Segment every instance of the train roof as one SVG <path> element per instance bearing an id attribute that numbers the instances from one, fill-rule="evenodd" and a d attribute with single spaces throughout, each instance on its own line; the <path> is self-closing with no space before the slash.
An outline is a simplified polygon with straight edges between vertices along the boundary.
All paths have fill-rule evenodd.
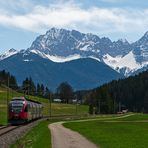
<path id="1" fill-rule="evenodd" d="M 27 100 L 27 101 L 39 104 L 42 104 L 40 102 L 33 100 L 30 99 L 26 97 L 21 97 L 23 96 L 19 97 L 13 97 L 11 101 L 14 100 Z"/>

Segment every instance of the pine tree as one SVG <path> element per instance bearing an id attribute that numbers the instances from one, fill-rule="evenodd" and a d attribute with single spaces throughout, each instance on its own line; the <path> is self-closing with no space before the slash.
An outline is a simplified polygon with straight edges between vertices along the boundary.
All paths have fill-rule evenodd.
<path id="1" fill-rule="evenodd" d="M 43 84 L 41 84 L 41 96 L 43 97 L 45 94 L 45 90 L 43 89 L 45 89 Z"/>
<path id="2" fill-rule="evenodd" d="M 41 96 L 41 87 L 39 83 L 37 85 L 37 95 L 40 96 Z"/>

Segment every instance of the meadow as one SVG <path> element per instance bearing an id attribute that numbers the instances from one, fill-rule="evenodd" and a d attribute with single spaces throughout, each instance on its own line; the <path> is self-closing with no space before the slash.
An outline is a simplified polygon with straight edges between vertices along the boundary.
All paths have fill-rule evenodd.
<path id="1" fill-rule="evenodd" d="M 148 123 L 147 125 L 148 119 L 148 115 L 142 114 L 128 114 L 131 115 L 126 117 L 122 114 L 121 118 L 115 118 L 118 116 L 104 115 L 105 116 L 99 115 L 94 118 L 95 120 L 92 117 L 89 122 L 87 118 L 87 121 L 83 120 L 73 120 L 65 121 L 64 126 L 78 132 L 94 143 L 100 148 L 147 148 L 148 146 L 147 140 L 148 136 Z M 24 146 L 30 148 L 36 148 L 45 147 L 51 148 L 51 136 L 50 132 L 48 128 L 48 125 L 54 122 L 58 122 L 58 120 L 47 120 L 49 121 L 44 121 L 40 123 L 22 138 L 15 143 L 15 144 L 10 147 L 14 148 Z"/>
<path id="2" fill-rule="evenodd" d="M 65 123 L 64 126 L 78 132 L 83 135 L 88 139 L 97 145 L 98 147 L 103 148 L 147 148 L 148 146 L 148 141 L 147 143 L 148 135 L 148 115 L 142 114 L 136 114 L 125 118 L 105 120 L 105 119 L 100 121 L 100 120 L 91 121 L 79 122 L 73 122 Z"/>

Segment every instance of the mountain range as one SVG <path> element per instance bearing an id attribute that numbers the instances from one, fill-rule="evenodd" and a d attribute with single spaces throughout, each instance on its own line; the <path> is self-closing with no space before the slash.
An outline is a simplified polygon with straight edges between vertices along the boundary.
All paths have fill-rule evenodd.
<path id="1" fill-rule="evenodd" d="M 133 43 L 129 43 L 126 39 L 121 39 L 112 42 L 109 38 L 105 37 L 101 38 L 99 36 L 89 33 L 85 34 L 75 30 L 69 31 L 71 30 L 52 28 L 43 35 L 38 36 L 29 48 L 25 50 L 21 50 L 17 51 L 15 49 L 11 49 L 7 52 L 0 55 L 0 70 L 4 69 L 11 72 L 16 75 L 19 83 L 27 76 L 31 76 L 36 82 L 42 82 L 48 86 L 52 89 L 55 89 L 60 82 L 66 81 L 70 83 L 76 89 L 90 89 L 108 82 L 112 80 L 121 78 L 136 74 L 144 70 L 148 69 L 148 32 L 146 32 L 142 38 L 137 41 Z"/>

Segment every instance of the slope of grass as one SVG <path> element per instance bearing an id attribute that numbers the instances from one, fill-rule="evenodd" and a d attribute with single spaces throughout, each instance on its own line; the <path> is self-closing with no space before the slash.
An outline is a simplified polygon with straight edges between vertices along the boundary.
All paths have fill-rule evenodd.
<path id="1" fill-rule="evenodd" d="M 48 124 L 53 123 L 50 121 L 43 121 L 41 122 L 36 126 L 22 138 L 18 140 L 15 144 L 11 145 L 11 148 L 25 147 L 30 148 L 51 148 L 51 137 L 50 132 L 48 128 Z"/>
<path id="2" fill-rule="evenodd" d="M 53 103 L 51 105 L 51 114 L 52 116 L 59 115 L 75 115 L 76 113 L 76 105 L 69 104 Z M 2 124 L 4 124 L 2 125 L 7 124 L 7 89 L 5 88 L 0 87 L 0 125 Z M 43 115 L 49 115 L 50 109 L 50 107 L 49 100 L 44 98 L 33 96 L 29 96 L 30 99 L 38 101 L 42 103 L 43 105 Z M 84 105 L 78 105 L 77 107 L 77 111 L 79 115 L 82 114 L 87 114 L 88 112 L 88 106 Z M 17 96 L 23 96 L 23 94 L 16 92 L 10 89 L 9 94 L 8 102 L 9 101 L 14 97 Z"/>
<path id="3" fill-rule="evenodd" d="M 120 119 L 117 119 L 114 123 L 115 119 L 114 118 L 113 122 L 111 120 L 97 121 L 76 122 L 65 123 L 64 126 L 73 130 L 77 131 L 96 144 L 100 147 L 103 148 L 147 148 L 148 146 L 148 141 L 147 143 L 148 135 L 148 122 L 142 122 L 143 120 L 147 119 L 147 115 L 139 114 L 129 117 L 125 118 L 123 118 L 123 123 L 121 118 L 119 122 L 117 121 Z M 135 118 L 137 121 L 137 117 L 139 122 L 134 122 Z M 125 121 L 129 121 L 130 122 L 125 122 Z"/>

